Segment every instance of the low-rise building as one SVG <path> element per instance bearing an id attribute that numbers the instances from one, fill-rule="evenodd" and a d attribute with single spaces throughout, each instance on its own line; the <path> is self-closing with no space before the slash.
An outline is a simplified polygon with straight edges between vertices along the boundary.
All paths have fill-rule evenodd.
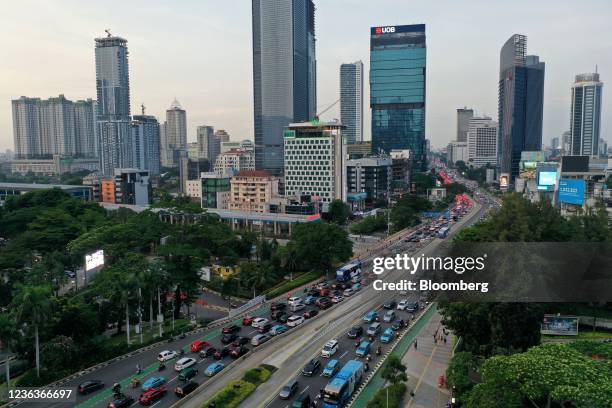
<path id="1" fill-rule="evenodd" d="M 346 163 L 346 175 L 347 179 L 346 183 L 348 192 L 352 197 L 356 197 L 355 193 L 365 193 L 365 206 L 372 206 L 379 202 L 388 200 L 391 189 L 392 173 L 392 159 L 389 157 L 366 157 L 358 159 L 349 159 Z"/>
<path id="2" fill-rule="evenodd" d="M 143 205 L 149 205 L 152 200 L 152 188 L 148 171 L 131 168 L 117 168 L 114 172 L 115 196 L 115 203 L 120 204 Z"/>
<path id="3" fill-rule="evenodd" d="M 2 182 L 0 185 L 0 204 L 4 203 L 8 197 L 15 196 L 28 193 L 28 192 L 46 190 L 57 188 L 69 194 L 73 197 L 85 201 L 92 201 L 93 197 L 93 194 L 91 186 L 68 185 L 52 184 L 38 184 L 16 183 L 6 183 Z"/>
<path id="4" fill-rule="evenodd" d="M 241 171 L 230 180 L 231 187 L 228 208 L 232 210 L 263 213 L 270 212 L 269 206 L 275 198 L 278 202 L 278 186 L 279 182 L 278 178 L 265 171 L 257 170 L 249 170 L 245 171 Z"/>
<path id="5" fill-rule="evenodd" d="M 70 156 L 54 155 L 52 159 L 15 159 L 10 161 L 10 172 L 14 174 L 20 174 L 24 175 L 30 173 L 43 176 L 55 176 L 73 172 L 84 171 L 90 171 L 94 172 L 99 170 L 99 160 L 96 158 L 77 158 Z"/>
<path id="6" fill-rule="evenodd" d="M 228 208 L 228 204 L 231 185 L 229 176 L 220 175 L 214 172 L 201 173 L 200 179 L 201 181 L 201 208 L 218 209 L 222 209 L 224 210 Z"/>

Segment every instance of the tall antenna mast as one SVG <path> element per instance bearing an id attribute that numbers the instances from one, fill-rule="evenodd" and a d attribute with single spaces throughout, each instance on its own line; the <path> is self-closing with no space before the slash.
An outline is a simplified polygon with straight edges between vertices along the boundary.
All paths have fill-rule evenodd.
<path id="1" fill-rule="evenodd" d="M 143 117 L 145 114 L 145 106 L 143 102 L 141 105 L 141 110 Z"/>

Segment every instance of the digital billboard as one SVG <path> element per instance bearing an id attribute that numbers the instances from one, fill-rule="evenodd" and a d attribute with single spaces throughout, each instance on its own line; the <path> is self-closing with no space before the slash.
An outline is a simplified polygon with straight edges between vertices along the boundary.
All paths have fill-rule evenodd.
<path id="1" fill-rule="evenodd" d="M 509 174 L 505 173 L 502 173 L 500 176 L 499 180 L 500 188 L 505 189 L 507 189 L 509 184 Z"/>
<path id="2" fill-rule="evenodd" d="M 558 201 L 563 203 L 582 206 L 584 204 L 585 188 L 585 180 L 567 179 L 562 179 L 559 181 L 558 194 Z"/>
<path id="3" fill-rule="evenodd" d="M 558 335 L 578 335 L 578 317 L 572 316 L 544 315 L 544 318 L 541 324 L 541 334 Z"/>
<path id="4" fill-rule="evenodd" d="M 104 265 L 104 252 L 103 250 L 99 250 L 97 251 L 92 253 L 85 256 L 85 270 L 88 271 L 101 266 Z"/>
<path id="5" fill-rule="evenodd" d="M 538 172 L 538 190 L 552 190 L 556 183 L 557 175 L 556 171 L 544 170 Z"/>

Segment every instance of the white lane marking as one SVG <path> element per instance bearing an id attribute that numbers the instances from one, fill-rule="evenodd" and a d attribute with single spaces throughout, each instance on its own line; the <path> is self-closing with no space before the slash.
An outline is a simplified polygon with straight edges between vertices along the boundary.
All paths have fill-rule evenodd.
<path id="1" fill-rule="evenodd" d="M 309 385 L 305 387 L 303 391 L 299 394 L 300 396 L 310 388 L 310 385 Z"/>
<path id="2" fill-rule="evenodd" d="M 339 358 L 340 359 L 342 359 L 348 352 L 349 351 L 345 351 Z"/>
<path id="3" fill-rule="evenodd" d="M 155 403 L 152 405 L 150 406 L 153 407 L 161 402 L 162 400 L 161 399 L 159 400 Z"/>

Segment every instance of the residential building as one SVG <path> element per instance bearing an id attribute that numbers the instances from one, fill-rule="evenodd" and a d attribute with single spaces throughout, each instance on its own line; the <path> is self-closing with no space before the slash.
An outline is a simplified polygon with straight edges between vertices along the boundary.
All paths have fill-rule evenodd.
<path id="1" fill-rule="evenodd" d="M 460 142 L 467 142 L 467 134 L 470 120 L 474 117 L 474 113 L 473 109 L 469 109 L 466 107 L 457 109 L 457 133 L 456 140 Z"/>
<path id="2" fill-rule="evenodd" d="M 473 117 L 469 122 L 467 136 L 468 158 L 466 164 L 475 167 L 482 167 L 488 165 L 495 167 L 497 163 L 497 150 L 498 124 L 489 117 L 484 116 L 482 117 Z"/>
<path id="3" fill-rule="evenodd" d="M 54 155 L 52 159 L 16 159 L 9 162 L 10 173 L 20 174 L 24 175 L 29 173 L 33 173 L 37 175 L 50 176 L 55 176 L 73 172 L 84 171 L 89 171 L 94 172 L 99 170 L 99 160 L 96 158 L 79 158 L 68 156 Z"/>
<path id="4" fill-rule="evenodd" d="M 235 174 L 242 171 L 250 171 L 255 170 L 255 155 L 254 150 L 238 148 L 240 149 L 235 149 L 219 154 L 214 164 L 214 171 L 218 174 Z"/>
<path id="5" fill-rule="evenodd" d="M 599 145 L 601 121 L 601 109 L 603 84 L 600 80 L 598 73 L 583 74 L 576 75 L 575 82 L 572 87 L 571 96 L 571 113 L 570 117 L 571 147 L 571 155 L 582 155 L 595 156 L 599 155 Z"/>
<path id="6" fill-rule="evenodd" d="M 253 72 L 254 100 L 254 122 L 256 169 L 267 170 L 279 176 L 283 170 L 283 130 L 289 123 L 309 120 L 314 118 L 316 109 L 316 69 L 315 46 L 315 7 L 313 0 L 252 0 Z"/>
<path id="7" fill-rule="evenodd" d="M 344 173 L 346 166 L 346 145 L 343 140 L 342 133 L 343 126 L 338 122 L 327 122 L 311 121 L 313 122 L 291 123 L 284 132 L 285 154 L 285 196 L 291 198 L 298 198 L 305 195 L 312 197 L 312 201 L 322 202 L 323 211 L 326 211 L 330 202 L 335 199 L 346 201 L 346 177 Z"/>
<path id="8" fill-rule="evenodd" d="M 160 124 L 154 116 L 144 115 L 135 115 L 131 124 L 132 128 L 132 139 L 134 143 L 134 167 L 143 170 L 148 170 L 150 175 L 159 175 L 161 166 L 160 153 L 161 144 L 160 137 Z"/>
<path id="9" fill-rule="evenodd" d="M 368 156 L 372 154 L 372 145 L 371 141 L 365 141 L 361 142 L 357 142 L 347 145 L 347 153 L 350 159 L 354 159 Z"/>
<path id="10" fill-rule="evenodd" d="M 346 161 L 347 193 L 349 195 L 356 193 L 365 193 L 365 206 L 375 206 L 382 201 L 387 202 L 390 198 L 392 179 L 392 168 L 393 162 L 391 157 L 367 157 L 358 159 L 350 159 Z"/>
<path id="11" fill-rule="evenodd" d="M 468 142 L 463 142 L 453 141 L 447 145 L 447 159 L 450 163 L 454 164 L 459 161 L 463 161 L 467 165 L 469 157 L 468 154 Z"/>
<path id="12" fill-rule="evenodd" d="M 497 172 L 499 177 L 510 176 L 510 182 L 518 175 L 521 151 L 541 151 L 542 141 L 542 127 L 544 84 L 545 64 L 539 61 L 539 57 L 534 55 L 526 55 L 527 39 L 525 35 L 515 34 L 507 40 L 501 50 L 500 57 L 499 88 L 499 108 L 498 149 Z"/>
<path id="13" fill-rule="evenodd" d="M 392 179 L 391 183 L 392 199 L 397 200 L 399 199 L 409 192 L 410 188 L 410 178 L 411 168 L 410 151 L 406 149 L 404 150 L 391 150 L 390 155 L 392 162 Z"/>
<path id="14" fill-rule="evenodd" d="M 230 179 L 231 188 L 228 206 L 228 210 L 264 213 L 270 212 L 269 207 L 274 198 L 278 198 L 278 191 L 279 179 L 266 171 L 256 170 L 249 170 L 247 171 L 241 171 Z"/>
<path id="15" fill-rule="evenodd" d="M 222 129 L 219 129 L 214 132 L 215 137 L 219 140 L 219 142 L 222 144 L 230 141 L 230 136 L 228 132 L 226 130 Z"/>
<path id="16" fill-rule="evenodd" d="M 96 129 L 101 173 L 106 176 L 114 176 L 114 168 L 133 167 L 134 156 L 130 117 L 130 95 L 127 39 L 111 35 L 107 29 L 107 36 L 95 39 L 96 84 L 97 98 L 97 113 L 96 117 L 97 125 Z"/>
<path id="17" fill-rule="evenodd" d="M 347 127 L 343 132 L 348 144 L 352 144 L 358 142 L 363 142 L 363 64 L 361 60 L 353 63 L 345 63 L 340 66 L 340 111 L 341 123 Z"/>
<path id="18" fill-rule="evenodd" d="M 128 168 L 124 169 L 116 168 L 114 172 L 115 196 L 115 204 L 143 205 L 149 205 L 152 200 L 152 188 L 148 171 L 132 168 Z"/>
<path id="19" fill-rule="evenodd" d="M 185 184 L 186 188 L 185 191 L 185 195 L 191 198 L 195 202 L 201 205 L 202 193 L 202 182 L 200 178 L 190 180 L 186 180 Z"/>
<path id="20" fill-rule="evenodd" d="M 414 170 L 426 170 L 425 138 L 426 86 L 426 45 L 425 24 L 378 27 L 372 27 L 370 41 L 370 104 L 372 111 L 372 151 L 375 155 L 382 151 L 389 152 L 394 149 L 410 149 Z"/>
<path id="21" fill-rule="evenodd" d="M 116 187 L 114 179 L 105 179 L 100 181 L 100 194 L 101 202 L 112 203 L 117 203 L 116 194 Z"/>
<path id="22" fill-rule="evenodd" d="M 162 148 L 166 151 L 168 166 L 175 167 L 179 164 L 180 151 L 187 148 L 187 135 L 186 112 L 175 98 L 171 105 L 166 111 L 165 134 L 165 141 L 166 145 Z"/>
<path id="23" fill-rule="evenodd" d="M 29 98 L 24 96 L 12 101 L 13 124 L 15 149 L 17 157 L 23 159 L 33 159 L 48 158 L 57 154 L 66 156 L 83 157 L 95 157 L 96 151 L 94 117 L 95 102 L 91 100 L 72 102 L 62 95 L 44 100 L 37 98 Z"/>

